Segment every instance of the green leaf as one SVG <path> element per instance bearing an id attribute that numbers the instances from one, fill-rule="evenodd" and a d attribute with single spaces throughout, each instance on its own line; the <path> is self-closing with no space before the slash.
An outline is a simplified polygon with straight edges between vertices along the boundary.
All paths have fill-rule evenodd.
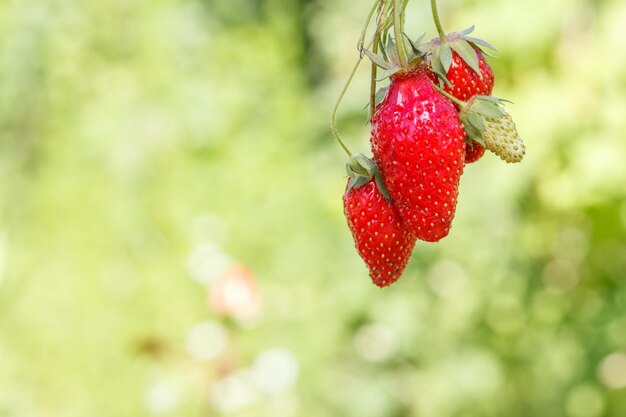
<path id="1" fill-rule="evenodd" d="M 466 115 L 466 119 L 469 123 L 470 124 L 480 132 L 484 132 L 486 128 L 484 124 L 483 119 L 476 113 L 472 112 L 468 112 Z"/>
<path id="2" fill-rule="evenodd" d="M 426 35 L 426 33 L 423 34 L 413 42 L 418 48 L 421 46 L 422 42 Z"/>
<path id="3" fill-rule="evenodd" d="M 398 65 L 399 63 L 399 58 L 396 45 L 392 37 L 390 36 L 387 41 L 386 48 L 385 46 L 386 54 L 389 59 L 394 65 Z"/>
<path id="4" fill-rule="evenodd" d="M 461 35 L 463 36 L 468 35 L 468 34 L 473 32 L 475 28 L 475 25 L 472 25 L 472 26 L 460 32 Z"/>
<path id="5" fill-rule="evenodd" d="M 437 75 L 438 79 L 442 81 L 447 85 L 451 87 L 453 86 L 447 78 L 446 75 L 443 71 L 440 61 L 436 60 L 432 60 L 432 65 L 430 69 L 430 71 Z M 436 62 L 437 64 L 434 63 Z"/>
<path id="6" fill-rule="evenodd" d="M 375 180 L 377 187 L 381 193 L 388 203 L 392 203 L 387 189 L 382 179 L 382 174 L 381 176 L 380 171 L 377 170 L 376 174 L 375 175 Z"/>
<path id="7" fill-rule="evenodd" d="M 493 96 L 482 95 L 478 95 L 474 97 L 474 100 L 484 100 L 498 104 L 501 104 L 501 99 L 497 97 Z"/>
<path id="8" fill-rule="evenodd" d="M 478 58 L 476 51 L 474 50 L 468 42 L 462 39 L 456 41 L 451 43 L 451 46 L 468 65 L 482 78 L 482 74 L 480 70 Z"/>
<path id="9" fill-rule="evenodd" d="M 353 187 L 355 188 L 359 188 L 368 183 L 371 179 L 371 177 L 369 178 L 365 176 L 359 176 L 357 177 Z"/>
<path id="10" fill-rule="evenodd" d="M 412 50 L 413 54 L 417 57 L 418 57 L 424 54 L 423 53 L 419 48 L 420 45 L 422 40 L 425 36 L 425 34 L 424 34 L 414 42 L 412 41 L 406 33 L 403 33 L 407 40 Z"/>
<path id="11" fill-rule="evenodd" d="M 465 119 L 463 122 L 464 127 L 466 132 L 469 137 L 476 141 L 483 141 L 482 137 L 482 133 L 473 126 Z"/>
<path id="12" fill-rule="evenodd" d="M 479 50 L 482 54 L 487 56 L 491 58 L 497 58 L 497 55 L 493 53 L 490 52 L 484 48 L 470 42 L 471 45 L 475 48 Z"/>
<path id="13" fill-rule="evenodd" d="M 384 71 L 381 75 L 382 75 L 381 78 L 378 78 L 377 81 L 384 81 L 385 79 L 390 77 L 401 70 L 403 68 L 399 67 L 394 67 L 394 68 L 387 70 Z"/>
<path id="14" fill-rule="evenodd" d="M 354 177 L 350 177 L 348 184 L 347 190 L 348 192 L 352 190 L 353 189 L 356 182 L 356 178 Z"/>
<path id="15" fill-rule="evenodd" d="M 470 107 L 471 111 L 478 113 L 490 118 L 498 118 L 503 116 L 506 114 L 496 103 L 480 100 L 474 100 Z"/>
<path id="16" fill-rule="evenodd" d="M 485 147 L 485 143 L 483 138 L 482 135 L 478 136 L 471 137 L 468 135 L 467 137 L 469 138 L 471 143 L 475 142 Z"/>
<path id="17" fill-rule="evenodd" d="M 365 170 L 365 174 L 371 178 L 377 170 L 377 167 L 373 160 L 360 153 L 353 156 L 353 159 L 357 161 L 358 165 L 359 165 Z"/>
<path id="18" fill-rule="evenodd" d="M 449 70 L 452 63 L 452 53 L 449 43 L 448 45 L 447 43 L 440 46 L 438 56 L 446 75 Z"/>
<path id="19" fill-rule="evenodd" d="M 514 104 L 512 101 L 505 99 L 497 97 L 492 96 L 480 95 L 479 95 L 474 97 L 475 99 L 480 100 L 486 100 L 495 103 L 499 105 L 505 105 L 502 103 L 507 103 Z"/>
<path id="20" fill-rule="evenodd" d="M 354 159 L 351 159 L 346 165 L 346 170 L 350 178 L 356 178 L 360 176 L 367 176 L 368 174 L 366 169 L 358 164 Z"/>
<path id="21" fill-rule="evenodd" d="M 451 86 L 450 82 L 447 78 L 447 71 L 445 71 L 441 62 L 441 61 L 436 50 L 431 58 L 431 72 L 435 73 L 437 76 L 449 86 Z"/>
<path id="22" fill-rule="evenodd" d="M 496 52 L 498 52 L 498 51 L 493 45 L 486 41 L 478 38 L 463 36 L 464 39 L 469 42 L 473 44 L 485 47 L 490 49 Z"/>
<path id="23" fill-rule="evenodd" d="M 380 56 L 372 52 L 367 49 L 363 49 L 363 51 L 372 62 L 381 68 L 387 70 L 394 68 L 394 66 L 390 63 L 386 61 Z"/>
<path id="24" fill-rule="evenodd" d="M 388 34 L 381 34 L 383 33 L 379 34 L 379 45 L 384 45 L 387 43 L 384 38 L 388 38 Z M 390 62 L 390 59 L 388 55 L 387 56 L 386 48 L 382 47 L 380 49 L 380 54 L 381 52 L 383 58 L 385 61 Z"/>
<path id="25" fill-rule="evenodd" d="M 377 104 L 381 102 L 384 98 L 387 93 L 388 89 L 389 91 L 389 86 L 388 86 L 380 88 L 376 93 L 375 98 L 375 103 Z"/>

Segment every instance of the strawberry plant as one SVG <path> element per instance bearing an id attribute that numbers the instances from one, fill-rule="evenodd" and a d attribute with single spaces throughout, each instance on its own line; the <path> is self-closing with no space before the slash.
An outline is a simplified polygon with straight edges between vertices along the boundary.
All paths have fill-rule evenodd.
<path id="1" fill-rule="evenodd" d="M 456 211 L 461 177 L 466 164 L 480 160 L 487 149 L 507 162 L 520 162 L 526 150 L 511 117 L 503 108 L 504 101 L 490 96 L 495 82 L 494 74 L 485 57 L 497 50 L 489 42 L 470 36 L 474 27 L 459 32 L 445 33 L 441 24 L 435 0 L 431 0 L 431 10 L 438 36 L 423 44 L 424 34 L 415 40 L 404 31 L 405 11 L 410 0 L 375 0 L 358 43 L 359 56 L 331 115 L 332 133 L 350 158 L 347 164 L 349 179 L 344 198 L 344 212 L 358 252 L 368 266 L 373 283 L 381 287 L 389 285 L 398 279 L 406 266 L 416 239 L 435 243 L 449 234 Z M 369 101 L 372 158 L 352 154 L 344 143 L 337 129 L 335 117 L 343 97 L 364 56 L 371 61 Z M 371 39 L 366 43 L 366 34 L 375 15 L 376 21 Z M 377 90 L 379 82 L 389 82 L 388 86 Z"/>

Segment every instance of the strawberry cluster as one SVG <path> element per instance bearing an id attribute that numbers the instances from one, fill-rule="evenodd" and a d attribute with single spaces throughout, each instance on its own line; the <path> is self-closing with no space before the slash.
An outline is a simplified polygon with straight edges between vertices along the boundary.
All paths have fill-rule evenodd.
<path id="1" fill-rule="evenodd" d="M 404 8 L 408 2 L 377 0 L 370 16 L 377 12 L 377 26 L 369 48 L 365 48 L 363 39 L 359 42 L 360 58 L 367 56 L 372 62 L 372 90 L 370 96 L 371 148 L 373 159 L 350 153 L 341 140 L 335 126 L 333 113 L 333 133 L 350 156 L 347 166 L 349 181 L 343 198 L 344 212 L 358 252 L 369 268 L 372 281 L 379 287 L 388 286 L 399 279 L 407 264 L 416 241 L 437 242 L 448 235 L 455 215 L 460 181 L 465 165 L 479 160 L 487 149 L 507 162 L 520 162 L 526 151 L 513 121 L 503 108 L 503 100 L 491 96 L 495 80 L 493 72 L 485 58 L 494 47 L 486 41 L 468 36 L 474 27 L 461 32 L 447 34 L 441 29 L 435 1 L 431 1 L 433 16 L 440 36 L 425 44 L 408 39 L 403 30 Z M 376 103 L 377 68 L 384 70 L 384 79 L 390 79 L 389 86 L 383 89 L 384 97 Z M 388 32 L 393 29 L 395 39 Z"/>

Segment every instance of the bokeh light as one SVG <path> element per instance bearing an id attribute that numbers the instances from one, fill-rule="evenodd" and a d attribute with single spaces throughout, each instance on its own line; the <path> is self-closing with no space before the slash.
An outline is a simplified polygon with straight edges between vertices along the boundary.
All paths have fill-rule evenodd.
<path id="1" fill-rule="evenodd" d="M 626 58 L 626 2 L 622 0 L 438 0 L 445 29 L 458 30 L 476 24 L 475 35 L 493 43 L 501 53 L 489 62 L 496 75 L 494 95 L 514 101 L 507 106 L 528 148 L 523 163 L 507 165 L 491 154 L 464 168 L 455 220 L 449 236 L 437 244 L 418 242 L 403 278 L 383 291 L 373 286 L 353 245 L 342 210 L 346 158 L 329 133 L 329 113 L 357 57 L 357 39 L 371 3 L 352 0 L 171 0 L 149 1 L 8 0 L 0 5 L 0 417 L 234 416 L 239 417 L 622 417 L 626 416 Z M 351 151 L 368 153 L 370 136 L 366 109 L 370 83 L 367 64 L 359 67 L 336 120 Z M 425 0 L 410 0 L 407 11 L 407 35 L 437 36 Z"/>

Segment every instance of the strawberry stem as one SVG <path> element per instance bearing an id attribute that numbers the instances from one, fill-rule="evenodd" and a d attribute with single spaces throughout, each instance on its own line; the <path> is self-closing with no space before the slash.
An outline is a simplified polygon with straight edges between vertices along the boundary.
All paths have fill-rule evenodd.
<path id="1" fill-rule="evenodd" d="M 408 68 L 408 63 L 407 52 L 406 52 L 404 39 L 402 34 L 403 32 L 401 14 L 402 11 L 401 0 L 394 0 L 393 5 L 393 19 L 394 33 L 397 47 L 398 55 L 400 63 L 403 68 Z"/>
<path id="2" fill-rule="evenodd" d="M 381 2 L 383 0 L 376 0 L 369 13 L 366 19 L 366 21 L 361 33 L 358 43 L 358 48 L 360 55 L 363 48 L 364 42 L 366 35 L 367 29 L 372 18 L 377 8 Z"/>
<path id="3" fill-rule="evenodd" d="M 434 22 L 436 26 L 439 36 L 440 40 L 442 44 L 446 42 L 447 40 L 446 35 L 441 24 L 437 8 L 436 0 L 431 0 L 431 8 Z"/>
<path id="4" fill-rule="evenodd" d="M 458 99 L 447 92 L 440 87 L 435 84 L 431 82 L 431 83 L 436 90 L 443 95 L 458 105 L 463 109 L 468 105 L 464 102 Z"/>
<path id="5" fill-rule="evenodd" d="M 352 153 L 345 144 L 342 139 L 337 127 L 336 118 L 337 111 L 362 60 L 364 41 L 369 24 L 375 12 L 382 0 L 376 0 L 367 17 L 358 42 L 357 47 L 359 51 L 359 57 L 352 70 L 349 77 L 344 86 L 336 102 L 331 115 L 331 131 L 334 137 L 349 157 L 352 157 Z"/>
<path id="6" fill-rule="evenodd" d="M 337 100 L 332 112 L 331 117 L 331 130 L 333 135 L 339 144 L 344 150 L 350 158 L 352 154 L 343 141 L 339 132 L 337 128 L 336 121 L 336 114 L 339 107 L 356 72 L 362 60 L 360 55 L 352 70 L 350 75 L 343 88 Z"/>
<path id="7" fill-rule="evenodd" d="M 377 65 L 373 63 L 371 65 L 370 92 L 370 105 L 369 114 L 371 120 L 375 112 L 376 102 L 376 97 L 377 75 Z M 374 37 L 373 52 L 376 53 L 378 52 L 379 38 L 379 28 L 377 27 Z"/>

